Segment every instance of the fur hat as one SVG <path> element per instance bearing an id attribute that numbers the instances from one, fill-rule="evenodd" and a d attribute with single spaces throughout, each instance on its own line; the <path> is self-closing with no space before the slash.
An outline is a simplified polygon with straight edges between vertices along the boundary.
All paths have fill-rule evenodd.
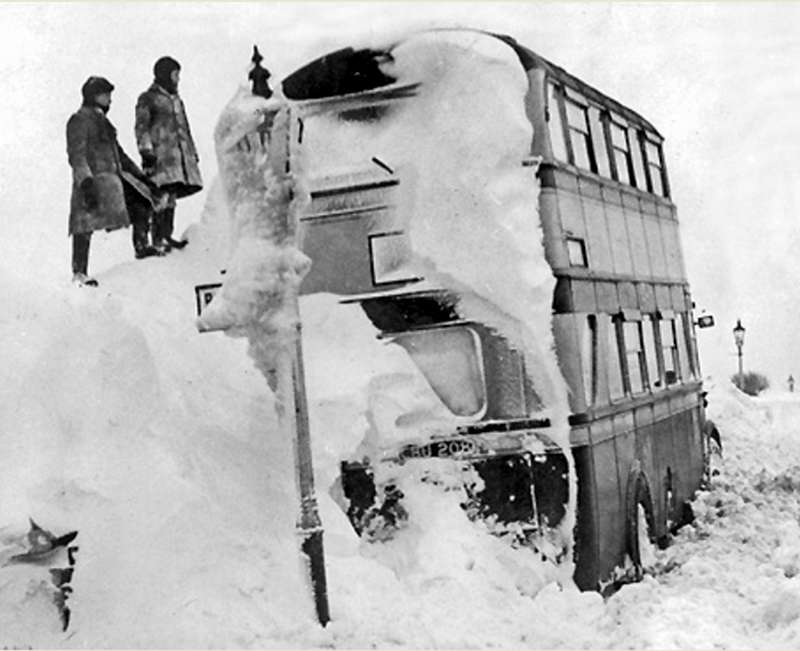
<path id="1" fill-rule="evenodd" d="M 168 56 L 165 56 L 160 58 L 155 62 L 153 70 L 156 81 L 163 84 L 169 83 L 171 73 L 175 70 L 180 70 L 181 68 L 180 64 L 174 59 Z"/>
<path id="2" fill-rule="evenodd" d="M 113 91 L 114 87 L 112 83 L 103 77 L 95 76 L 90 76 L 82 86 L 81 91 L 84 102 L 92 102 L 96 95 Z"/>

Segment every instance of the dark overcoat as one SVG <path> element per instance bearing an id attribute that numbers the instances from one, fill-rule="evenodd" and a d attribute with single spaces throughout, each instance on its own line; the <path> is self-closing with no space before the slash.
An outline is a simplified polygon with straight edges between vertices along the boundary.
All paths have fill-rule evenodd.
<path id="1" fill-rule="evenodd" d="M 147 184 L 147 178 L 134 162 L 125 154 L 118 142 L 116 129 L 99 108 L 84 105 L 68 119 L 66 132 L 68 161 L 72 169 L 73 178 L 69 227 L 69 234 L 86 233 L 101 229 L 110 230 L 128 226 L 130 222 L 125 202 L 123 183 L 127 184 L 153 206 L 154 202 Z M 97 206 L 90 210 L 86 207 L 84 195 L 80 188 L 81 183 L 88 177 L 93 178 L 98 200 Z"/>
<path id="2" fill-rule="evenodd" d="M 202 180 L 198 165 L 198 157 L 189 126 L 183 102 L 177 93 L 172 94 L 157 83 L 153 83 L 150 88 L 139 96 L 136 107 L 135 132 L 139 153 L 150 152 L 156 156 L 155 168 L 147 171 L 152 182 L 161 189 L 174 193 L 178 197 L 184 197 L 202 190 Z"/>

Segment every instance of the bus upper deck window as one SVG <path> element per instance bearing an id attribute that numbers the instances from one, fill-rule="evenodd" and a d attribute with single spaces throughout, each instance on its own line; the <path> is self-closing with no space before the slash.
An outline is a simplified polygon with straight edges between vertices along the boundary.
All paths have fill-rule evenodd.
<path id="1" fill-rule="evenodd" d="M 661 151 L 661 146 L 646 137 L 644 141 L 645 146 L 644 149 L 647 171 L 648 190 L 651 192 L 660 196 L 665 196 L 664 190 L 663 169 Z"/>
<path id="2" fill-rule="evenodd" d="M 454 415 L 465 417 L 481 416 L 486 407 L 486 390 L 480 340 L 476 332 L 470 328 L 463 326 L 419 330 L 394 336 L 393 341 L 403 347 L 420 370 L 437 396 Z"/>
<path id="3" fill-rule="evenodd" d="M 595 172 L 597 168 L 594 157 L 586 107 L 566 97 L 565 104 L 569 136 L 572 152 L 573 164 L 581 168 Z"/>
<path id="4" fill-rule="evenodd" d="M 633 186 L 632 164 L 628 134 L 627 128 L 617 123 L 612 120 L 609 124 L 610 136 L 612 151 L 613 170 L 615 175 L 616 180 Z"/>
<path id="5" fill-rule="evenodd" d="M 605 141 L 603 123 L 603 117 L 600 109 L 595 106 L 589 106 L 589 123 L 591 134 L 595 159 L 597 166 L 597 173 L 607 178 L 611 178 L 611 174 L 608 153 Z"/>
<path id="6" fill-rule="evenodd" d="M 562 121 L 561 116 L 561 99 L 560 92 L 557 86 L 549 83 L 548 88 L 549 95 L 548 100 L 548 113 L 549 132 L 553 156 L 558 160 L 567 162 L 568 158 Z"/>

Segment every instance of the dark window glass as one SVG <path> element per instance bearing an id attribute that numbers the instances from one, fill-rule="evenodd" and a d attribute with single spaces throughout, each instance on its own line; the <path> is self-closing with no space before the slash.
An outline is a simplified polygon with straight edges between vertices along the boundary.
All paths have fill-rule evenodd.
<path id="1" fill-rule="evenodd" d="M 699 372 L 695 355 L 695 345 L 694 336 L 691 326 L 691 313 L 681 313 L 678 317 L 679 325 L 678 330 L 679 344 L 678 342 L 680 354 L 686 351 L 685 357 L 681 355 L 684 360 L 684 367 L 687 371 L 683 378 L 695 378 L 699 376 Z"/>
<path id="2" fill-rule="evenodd" d="M 663 388 L 664 385 L 661 377 L 654 332 L 654 324 L 650 316 L 644 315 L 641 323 L 644 346 L 647 378 L 649 385 L 653 390 Z"/>
<path id="3" fill-rule="evenodd" d="M 660 335 L 661 345 L 664 367 L 664 376 L 667 385 L 677 383 L 680 379 L 680 359 L 679 352 L 675 330 L 675 323 L 673 319 L 660 320 Z"/>
<path id="4" fill-rule="evenodd" d="M 583 377 L 583 381 L 586 404 L 590 406 L 597 401 L 598 381 L 598 337 L 597 318 L 593 315 L 589 315 L 585 321 L 579 323 L 579 334 L 581 345 L 581 362 Z"/>
<path id="5" fill-rule="evenodd" d="M 661 146 L 647 138 L 644 139 L 644 150 L 647 169 L 648 191 L 661 196 L 665 196 L 661 152 Z"/>
<path id="6" fill-rule="evenodd" d="M 632 172 L 632 163 L 627 128 L 611 120 L 609 125 L 615 176 L 616 180 L 634 186 Z"/>
<path id="7" fill-rule="evenodd" d="M 586 107 L 566 98 L 565 103 L 569 135 L 573 156 L 573 164 L 584 169 L 596 172 L 597 168 L 594 159 Z"/>
<path id="8" fill-rule="evenodd" d="M 585 244 L 584 240 L 580 238 L 567 238 L 567 249 L 569 261 L 571 266 L 587 267 L 588 263 Z"/>
<path id="9" fill-rule="evenodd" d="M 564 162 L 568 162 L 568 156 L 566 146 L 560 107 L 560 93 L 558 88 L 552 84 L 548 84 L 548 107 L 547 114 L 550 138 L 553 155 L 556 159 Z"/>
<path id="10" fill-rule="evenodd" d="M 623 330 L 623 340 L 624 344 L 626 369 L 629 389 L 633 395 L 642 393 L 646 390 L 645 379 L 645 364 L 640 322 L 636 321 L 622 322 Z"/>
<path id="11" fill-rule="evenodd" d="M 607 361 L 609 394 L 612 401 L 624 397 L 625 392 L 624 389 L 619 340 L 621 336 L 621 322 L 614 322 L 609 316 L 603 315 L 607 332 Z"/>
<path id="12" fill-rule="evenodd" d="M 597 173 L 608 178 L 611 178 L 610 164 L 604 133 L 601 110 L 594 106 L 590 106 L 588 110 L 590 128 L 595 159 L 597 166 Z"/>

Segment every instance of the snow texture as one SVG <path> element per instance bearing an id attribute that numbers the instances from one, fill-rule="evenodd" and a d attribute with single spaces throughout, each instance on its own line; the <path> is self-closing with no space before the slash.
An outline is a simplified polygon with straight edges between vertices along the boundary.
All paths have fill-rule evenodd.
<path id="1" fill-rule="evenodd" d="M 411 233 L 414 272 L 432 285 L 457 291 L 460 297 L 459 310 L 463 318 L 485 323 L 507 338 L 524 356 L 536 390 L 545 406 L 553 426 L 547 433 L 567 452 L 572 497 L 561 527 L 564 546 L 570 556 L 575 513 L 576 480 L 569 445 L 567 389 L 556 360 L 551 324 L 551 308 L 554 277 L 545 259 L 537 208 L 539 188 L 534 166 L 522 166 L 529 158 L 532 128 L 523 108 L 528 80 L 512 48 L 497 39 L 477 32 L 444 31 L 411 35 L 392 50 L 392 61 L 382 66 L 384 72 L 397 80 L 397 85 L 420 84 L 417 96 L 393 106 L 388 116 L 376 122 L 350 123 L 322 113 L 306 120 L 308 173 L 334 175 L 363 169 L 376 157 L 396 172 L 401 181 L 398 208 L 402 228 Z"/>
<path id="2" fill-rule="evenodd" d="M 224 183 L 211 187 L 206 208 L 189 230 L 190 247 L 165 258 L 132 261 L 128 233 L 97 234 L 95 263 L 126 250 L 129 261 L 106 264 L 98 290 L 40 282 L 0 268 L 0 293 L 6 298 L 0 316 L 0 631 L 2 647 L 73 648 L 661 648 L 796 649 L 800 643 L 800 439 L 798 394 L 769 393 L 752 400 L 722 381 L 709 389 L 710 414 L 722 433 L 724 449 L 708 488 L 692 503 L 696 520 L 659 551 L 652 574 L 607 598 L 579 591 L 524 549 L 514 549 L 466 518 L 459 505 L 461 487 L 452 465 L 431 460 L 419 472 L 431 481 L 403 479 L 412 519 L 391 543 L 367 544 L 356 537 L 337 502 L 337 462 L 357 449 L 372 426 L 368 413 L 386 414 L 380 388 L 414 372 L 401 350 L 376 342 L 371 324 L 356 306 L 341 306 L 333 296 L 310 296 L 301 301 L 318 495 L 323 522 L 332 620 L 325 630 L 317 626 L 297 548 L 292 450 L 277 421 L 273 394 L 249 357 L 245 340 L 196 332 L 192 286 L 215 279 L 241 238 L 219 236 L 230 228 Z M 58 535 L 78 529 L 70 627 L 61 631 L 47 565 L 4 564 L 22 548 L 29 516 Z M 427 246 L 435 241 L 415 220 L 411 225 L 415 248 L 441 279 L 472 286 L 457 260 L 440 259 Z M 250 294 L 233 294 L 223 321 L 252 317 Z M 544 295 L 548 280 L 534 268 L 523 277 Z M 501 63 L 487 68 L 522 88 L 522 81 Z M 242 287 L 261 292 L 274 266 Z M 543 298 L 534 292 L 518 305 L 541 307 Z M 261 232 L 244 214 L 239 228 Z M 514 134 L 507 151 L 525 152 Z M 60 215 L 62 197 L 45 209 Z M 501 230 L 495 252 L 510 237 Z M 480 160 L 484 150 L 460 152 Z M 508 264 L 515 256 L 505 255 L 495 263 Z M 483 288 L 503 296 L 502 286 Z M 442 169 L 459 174 L 452 163 Z"/>

